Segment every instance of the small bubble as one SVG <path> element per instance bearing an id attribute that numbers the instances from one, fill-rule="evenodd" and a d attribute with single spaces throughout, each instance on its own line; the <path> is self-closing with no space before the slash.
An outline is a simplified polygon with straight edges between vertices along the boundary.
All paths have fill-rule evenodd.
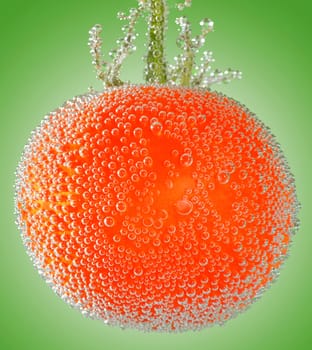
<path id="1" fill-rule="evenodd" d="M 126 146 L 122 146 L 121 148 L 121 152 L 125 154 L 129 153 L 129 148 Z"/>
<path id="2" fill-rule="evenodd" d="M 201 233 L 201 237 L 203 241 L 204 239 L 204 241 L 209 239 L 210 237 L 210 236 L 209 232 L 205 231 Z"/>
<path id="3" fill-rule="evenodd" d="M 162 129 L 163 128 L 161 123 L 157 121 L 156 121 L 151 124 L 150 128 L 153 134 L 157 136 L 161 135 Z"/>
<path id="4" fill-rule="evenodd" d="M 129 240 L 134 241 L 136 238 L 137 237 L 135 233 L 133 232 L 129 232 L 127 236 Z M 128 230 L 130 226 L 129 224 L 128 228 Z"/>
<path id="5" fill-rule="evenodd" d="M 125 178 L 127 174 L 127 172 L 124 168 L 120 168 L 117 172 L 118 177 L 121 178 Z"/>
<path id="6" fill-rule="evenodd" d="M 108 168 L 112 170 L 116 169 L 116 163 L 112 161 L 113 162 L 109 162 L 108 164 Z"/>
<path id="7" fill-rule="evenodd" d="M 116 208 L 118 212 L 122 212 L 121 213 L 126 211 L 127 210 L 127 206 L 125 202 L 121 201 L 118 201 L 116 204 Z"/>
<path id="8" fill-rule="evenodd" d="M 176 149 L 174 149 L 174 151 L 173 149 L 171 153 L 173 157 L 178 157 L 179 153 L 180 152 Z"/>
<path id="9" fill-rule="evenodd" d="M 120 11 L 118 12 L 117 13 L 117 18 L 121 20 L 123 20 L 127 19 L 127 17 L 125 13 Z"/>
<path id="10" fill-rule="evenodd" d="M 80 157 L 84 158 L 88 157 L 89 153 L 88 149 L 86 147 L 82 147 L 79 149 L 79 153 Z"/>
<path id="11" fill-rule="evenodd" d="M 176 226 L 174 225 L 169 225 L 167 231 L 168 229 L 168 233 L 173 234 L 176 232 Z"/>
<path id="12" fill-rule="evenodd" d="M 148 176 L 148 178 L 152 181 L 156 181 L 157 179 L 157 174 L 154 172 L 150 172 Z"/>
<path id="13" fill-rule="evenodd" d="M 192 212 L 193 208 L 193 206 L 192 202 L 186 199 L 182 199 L 182 200 L 177 201 L 175 205 L 176 209 L 178 213 L 178 214 L 183 215 L 188 215 Z"/>
<path id="14" fill-rule="evenodd" d="M 241 252 L 243 250 L 243 246 L 241 242 L 238 242 L 234 243 L 233 251 L 237 252 Z"/>
<path id="15" fill-rule="evenodd" d="M 154 221 L 151 217 L 146 217 L 148 218 L 144 218 L 143 221 L 143 225 L 146 227 L 151 227 L 153 225 Z"/>
<path id="16" fill-rule="evenodd" d="M 217 176 L 217 178 L 220 184 L 227 184 L 229 182 L 230 178 L 230 174 L 228 172 L 224 171 L 220 171 Z"/>
<path id="17" fill-rule="evenodd" d="M 133 271 L 135 276 L 141 276 L 143 273 L 143 269 L 140 267 L 135 267 Z"/>
<path id="18" fill-rule="evenodd" d="M 200 25 L 203 29 L 204 30 L 207 32 L 208 32 L 212 31 L 214 26 L 214 22 L 211 19 L 205 18 L 204 19 L 200 21 Z"/>
<path id="19" fill-rule="evenodd" d="M 153 243 L 154 246 L 157 247 L 161 245 L 161 243 L 160 239 L 156 238 L 155 238 L 152 243 Z"/>
<path id="20" fill-rule="evenodd" d="M 166 181 L 165 179 L 165 184 L 168 189 L 172 189 L 174 186 L 173 181 L 171 179 L 167 179 Z"/>
<path id="21" fill-rule="evenodd" d="M 185 7 L 190 7 L 191 5 L 191 0 L 184 0 L 184 2 L 182 3 L 178 3 L 176 6 L 179 11 L 181 11 L 185 9 Z"/>
<path id="22" fill-rule="evenodd" d="M 111 135 L 115 137 L 118 137 L 120 133 L 119 129 L 117 128 L 113 128 L 111 131 Z"/>
<path id="23" fill-rule="evenodd" d="M 225 170 L 229 173 L 231 174 L 235 172 L 235 166 L 233 162 L 231 161 L 229 161 L 225 166 Z"/>
<path id="24" fill-rule="evenodd" d="M 134 137 L 139 138 L 141 138 L 143 134 L 143 132 L 142 128 L 135 128 L 133 131 L 133 133 Z"/>
<path id="25" fill-rule="evenodd" d="M 139 174 L 142 178 L 147 177 L 148 173 L 145 169 L 141 169 L 139 173 Z"/>
<path id="26" fill-rule="evenodd" d="M 139 182 L 140 178 L 138 174 L 136 173 L 135 173 L 131 175 L 131 180 L 134 182 Z"/>
<path id="27" fill-rule="evenodd" d="M 192 165 L 193 161 L 192 155 L 188 153 L 185 153 L 180 156 L 180 162 L 182 166 L 188 167 Z"/>
<path id="28" fill-rule="evenodd" d="M 242 181 L 243 180 L 247 179 L 248 175 L 248 172 L 245 170 L 241 170 L 239 173 L 239 177 Z"/>
<path id="29" fill-rule="evenodd" d="M 223 139 L 221 135 L 216 135 L 214 139 L 215 143 L 220 144 L 223 142 Z"/>
<path id="30" fill-rule="evenodd" d="M 208 183 L 208 187 L 207 185 L 208 190 L 210 190 L 211 191 L 215 189 L 215 184 L 212 182 Z"/>
<path id="31" fill-rule="evenodd" d="M 240 219 L 238 223 L 238 227 L 241 228 L 241 229 L 246 227 L 246 220 L 244 219 Z"/>
<path id="32" fill-rule="evenodd" d="M 154 221 L 154 228 L 158 230 L 162 228 L 163 226 L 163 221 L 160 219 L 158 219 Z"/>
<path id="33" fill-rule="evenodd" d="M 163 209 L 162 209 L 159 214 L 160 219 L 162 220 L 166 220 L 168 217 L 169 216 L 167 211 Z"/>
<path id="34" fill-rule="evenodd" d="M 146 115 L 142 115 L 139 119 L 139 122 L 144 126 L 146 126 L 148 123 L 149 119 Z"/>
<path id="35" fill-rule="evenodd" d="M 151 167 L 153 164 L 153 159 L 150 157 L 148 156 L 144 158 L 143 161 L 144 165 L 148 167 Z"/>
<path id="36" fill-rule="evenodd" d="M 117 243 L 121 241 L 121 236 L 118 234 L 117 234 L 113 236 L 113 241 Z"/>
<path id="37" fill-rule="evenodd" d="M 104 223 L 107 227 L 113 227 L 115 225 L 115 221 L 113 217 L 109 216 L 107 216 L 106 218 L 105 216 Z"/>
<path id="38" fill-rule="evenodd" d="M 206 258 L 201 258 L 199 261 L 199 265 L 202 266 L 206 266 L 208 263 L 208 259 Z"/>
<path id="39" fill-rule="evenodd" d="M 164 160 L 163 162 L 163 166 L 167 168 L 170 168 L 171 162 L 168 160 Z"/>
<path id="40" fill-rule="evenodd" d="M 119 192 L 117 195 L 117 199 L 121 201 L 123 201 L 126 197 L 126 196 L 124 192 Z"/>
<path id="41" fill-rule="evenodd" d="M 155 58 L 158 58 L 160 56 L 161 52 L 160 50 L 153 50 L 152 53 Z"/>

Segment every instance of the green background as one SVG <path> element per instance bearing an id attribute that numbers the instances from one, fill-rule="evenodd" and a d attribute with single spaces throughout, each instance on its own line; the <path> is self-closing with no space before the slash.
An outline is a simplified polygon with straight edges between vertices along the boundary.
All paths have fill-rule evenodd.
<path id="1" fill-rule="evenodd" d="M 312 9 L 310 0 L 283 1 L 193 0 L 193 7 L 183 12 L 189 15 L 195 32 L 199 30 L 198 22 L 203 17 L 211 17 L 215 22 L 215 32 L 210 34 L 207 43 L 216 58 L 215 68 L 240 68 L 244 74 L 244 79 L 216 88 L 248 106 L 270 127 L 279 140 L 295 176 L 299 199 L 303 207 L 300 212 L 301 228 L 296 236 L 287 261 L 279 279 L 263 297 L 246 312 L 222 327 L 216 327 L 197 332 L 177 334 L 154 334 L 128 330 L 123 331 L 83 317 L 78 311 L 72 309 L 53 293 L 34 269 L 25 252 L 17 229 L 14 223 L 13 206 L 13 194 L 14 172 L 24 145 L 32 130 L 37 126 L 44 115 L 75 95 L 84 93 L 91 84 L 99 90 L 100 84 L 96 82 L 87 45 L 88 31 L 95 23 L 103 23 L 104 47 L 107 53 L 120 34 L 120 22 L 115 17 L 115 13 L 136 5 L 135 0 L 104 1 L 40 1 L 2 0 L 0 7 L 1 62 L 0 66 L 1 98 L 0 128 L 1 176 L 0 203 L 1 207 L 0 262 L 1 273 L 0 298 L 0 349 L 91 349 L 163 349 L 219 349 L 243 350 L 248 349 L 312 349 L 311 315 L 312 311 L 311 250 L 311 169 L 311 81 L 311 35 L 310 24 Z M 123 78 L 142 83 L 142 65 L 139 57 L 143 54 L 144 26 L 139 24 L 141 35 L 138 41 L 138 54 L 128 59 L 123 72 Z M 177 51 L 175 47 L 176 25 L 172 22 L 176 14 L 170 1 L 171 12 L 167 46 L 168 54 L 171 58 Z"/>

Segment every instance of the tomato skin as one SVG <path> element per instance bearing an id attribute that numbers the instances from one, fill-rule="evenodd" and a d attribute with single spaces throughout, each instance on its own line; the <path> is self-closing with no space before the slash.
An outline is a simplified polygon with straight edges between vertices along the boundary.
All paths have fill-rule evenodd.
<path id="1" fill-rule="evenodd" d="M 75 98 L 47 116 L 35 131 L 26 147 L 17 171 L 15 203 L 18 223 L 26 248 L 36 267 L 57 294 L 87 315 L 101 319 L 107 323 L 147 330 L 170 331 L 185 331 L 223 323 L 248 307 L 275 279 L 288 251 L 292 236 L 296 229 L 298 205 L 293 177 L 275 137 L 249 110 L 234 100 L 216 92 L 165 86 L 143 86 L 129 85 Z"/>

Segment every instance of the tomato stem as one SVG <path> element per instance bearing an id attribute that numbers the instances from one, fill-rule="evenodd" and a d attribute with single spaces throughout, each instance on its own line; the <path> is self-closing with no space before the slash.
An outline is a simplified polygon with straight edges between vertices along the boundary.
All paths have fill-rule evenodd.
<path id="1" fill-rule="evenodd" d="M 166 1 L 162 0 L 151 0 L 149 4 L 149 8 L 150 16 L 148 26 L 148 33 L 149 37 L 148 50 L 146 62 L 146 74 L 145 78 L 147 83 L 154 83 L 163 84 L 167 82 L 167 78 L 166 61 L 164 55 L 164 34 L 166 26 L 167 8 Z"/>
<path id="2" fill-rule="evenodd" d="M 181 83 L 180 81 L 181 86 L 189 87 L 191 83 L 192 72 L 194 65 L 195 51 L 192 46 L 192 42 L 190 24 L 188 20 L 183 17 L 179 20 L 182 20 L 184 22 L 181 28 L 186 27 L 181 31 L 183 32 L 184 40 L 184 48 L 185 46 L 184 52 L 183 67 L 181 73 Z"/>
<path id="3" fill-rule="evenodd" d="M 211 71 L 211 63 L 214 62 L 211 51 L 205 51 L 201 60 L 200 66 L 196 62 L 196 56 L 199 50 L 205 43 L 207 34 L 213 31 L 213 21 L 208 18 L 202 19 L 200 23 L 201 31 L 199 35 L 192 37 L 191 25 L 187 17 L 183 16 L 176 19 L 176 24 L 178 24 L 180 33 L 177 39 L 177 45 L 182 51 L 179 55 L 174 58 L 175 64 L 167 64 L 164 45 L 168 14 L 167 4 L 166 0 L 138 0 L 138 7 L 130 9 L 129 14 L 119 12 L 117 16 L 120 20 L 126 20 L 128 23 L 122 27 L 123 36 L 115 42 L 119 45 L 108 53 L 111 58 L 110 62 L 104 61 L 102 55 L 102 42 L 101 35 L 102 29 L 101 25 L 96 25 L 90 29 L 89 46 L 98 79 L 102 81 L 105 87 L 112 87 L 121 86 L 127 84 L 120 79 L 121 68 L 124 61 L 128 56 L 136 50 L 134 43 L 137 36 L 135 27 L 139 18 L 147 13 L 148 18 L 147 22 L 148 26 L 147 32 L 148 38 L 148 44 L 146 57 L 145 80 L 147 84 L 171 85 L 187 87 L 195 87 L 208 88 L 212 85 L 221 82 L 228 82 L 232 80 L 241 78 L 241 72 L 236 70 L 228 69 L 224 71 L 218 70 Z M 177 3 L 177 9 L 181 11 L 186 7 L 191 7 L 191 0 L 184 0 L 184 3 Z"/>

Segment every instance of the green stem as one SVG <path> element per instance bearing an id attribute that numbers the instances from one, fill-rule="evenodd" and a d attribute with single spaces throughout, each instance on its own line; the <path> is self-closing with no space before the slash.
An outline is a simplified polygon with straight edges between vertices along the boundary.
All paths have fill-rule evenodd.
<path id="1" fill-rule="evenodd" d="M 188 87 L 190 86 L 191 79 L 194 62 L 194 52 L 190 49 L 186 51 L 185 55 L 185 59 L 184 66 L 182 71 L 181 82 L 180 81 L 181 86 Z"/>
<path id="2" fill-rule="evenodd" d="M 185 87 L 189 87 L 191 82 L 192 73 L 194 64 L 195 53 L 192 42 L 191 35 L 190 23 L 186 18 L 184 24 L 182 28 L 183 32 L 183 37 L 185 48 L 184 47 L 183 60 L 183 65 L 180 84 Z"/>
<path id="3" fill-rule="evenodd" d="M 165 0 L 150 0 L 149 9 L 150 13 L 149 26 L 149 38 L 147 58 L 146 76 L 145 78 L 147 83 L 154 83 L 165 84 L 167 81 L 166 62 L 164 56 L 164 34 L 166 23 L 166 7 Z"/>

